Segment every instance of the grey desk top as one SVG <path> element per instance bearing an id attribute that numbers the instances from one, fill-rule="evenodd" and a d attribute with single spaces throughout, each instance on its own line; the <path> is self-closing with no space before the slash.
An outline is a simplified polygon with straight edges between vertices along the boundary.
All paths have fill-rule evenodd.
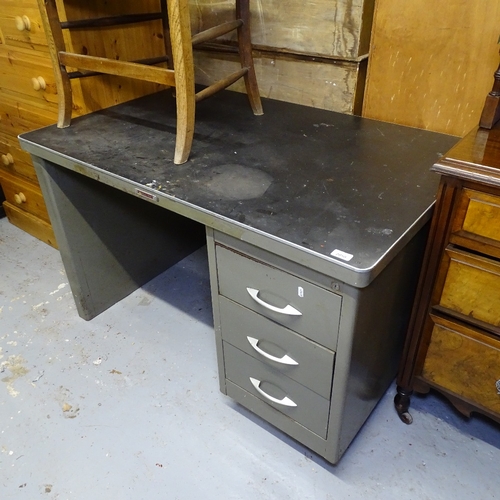
<path id="1" fill-rule="evenodd" d="M 61 129 L 52 126 L 24 134 L 19 138 L 23 147 L 32 154 L 133 193 L 132 186 L 152 195 L 157 202 L 213 227 L 220 225 L 261 236 L 318 258 L 325 264 L 341 268 L 355 286 L 366 286 L 429 218 L 439 178 L 428 170 L 458 139 L 449 136 L 272 100 L 264 100 L 264 116 L 254 117 L 244 95 L 226 91 L 198 104 L 194 143 L 189 162 L 179 166 L 172 162 L 175 136 L 175 108 L 170 92 L 165 91 L 75 119 L 69 128 Z"/>

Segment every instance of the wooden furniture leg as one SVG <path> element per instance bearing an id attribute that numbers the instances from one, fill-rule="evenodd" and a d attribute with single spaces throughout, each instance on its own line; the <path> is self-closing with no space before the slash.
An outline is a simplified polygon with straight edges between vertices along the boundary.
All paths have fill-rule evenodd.
<path id="1" fill-rule="evenodd" d="M 187 2 L 167 1 L 170 28 L 172 52 L 175 75 L 177 122 L 176 143 L 174 157 L 174 163 L 181 164 L 187 161 L 191 149 L 194 132 L 195 114 L 195 93 L 194 70 L 190 25 L 189 7 Z"/>
<path id="2" fill-rule="evenodd" d="M 65 66 L 61 65 L 58 56 L 59 52 L 65 50 L 65 44 L 56 5 L 55 0 L 38 0 L 38 5 L 48 42 L 50 55 L 54 72 L 58 97 L 58 116 L 57 127 L 64 128 L 69 126 L 71 121 L 72 107 L 72 90 L 70 80 Z"/>
<path id="3" fill-rule="evenodd" d="M 251 107 L 255 115 L 262 115 L 263 111 L 255 71 L 252 54 L 250 27 L 250 17 L 249 0 L 236 0 L 236 18 L 240 19 L 244 22 L 238 29 L 238 42 L 240 58 L 242 67 L 249 68 L 244 77 L 246 90 Z"/>

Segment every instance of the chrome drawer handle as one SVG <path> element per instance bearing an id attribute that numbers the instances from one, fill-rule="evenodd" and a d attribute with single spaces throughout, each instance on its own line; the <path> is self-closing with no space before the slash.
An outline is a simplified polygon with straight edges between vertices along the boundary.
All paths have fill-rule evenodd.
<path id="1" fill-rule="evenodd" d="M 253 349 L 266 358 L 275 362 L 287 365 L 298 365 L 299 363 L 289 356 L 285 354 L 283 357 L 279 358 L 271 355 L 262 350 L 258 345 L 259 339 L 254 338 L 247 335 L 247 339 Z"/>
<path id="2" fill-rule="evenodd" d="M 500 380 L 497 380 L 495 384 L 497 390 L 497 394 L 500 395 Z"/>
<path id="3" fill-rule="evenodd" d="M 286 396 L 281 400 L 273 397 L 263 391 L 260 387 L 261 381 L 251 377 L 249 377 L 252 384 L 255 388 L 262 396 L 271 401 L 277 404 L 290 407 L 295 407 L 298 405 Z"/>
<path id="4" fill-rule="evenodd" d="M 254 301 L 261 305 L 267 309 L 277 313 L 288 315 L 301 316 L 302 313 L 290 305 L 283 308 L 279 308 L 271 305 L 265 302 L 258 297 L 259 290 L 252 288 L 246 287 L 247 291 Z"/>

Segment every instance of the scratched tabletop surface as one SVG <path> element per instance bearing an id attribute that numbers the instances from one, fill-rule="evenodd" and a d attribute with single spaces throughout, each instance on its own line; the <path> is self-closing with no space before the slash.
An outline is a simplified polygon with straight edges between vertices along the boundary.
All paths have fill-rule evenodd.
<path id="1" fill-rule="evenodd" d="M 196 206 L 214 215 L 272 236 L 354 270 L 372 269 L 387 262 L 430 215 L 440 177 L 429 168 L 458 141 L 455 137 L 268 99 L 263 100 L 264 116 L 253 116 L 244 94 L 224 91 L 197 105 L 195 135 L 190 159 L 184 165 L 174 165 L 172 161 L 175 137 L 175 102 L 168 90 L 72 120 L 71 127 L 62 130 L 52 126 L 23 134 L 21 140 L 22 146 L 36 156 L 53 158 L 54 153 L 80 166 L 80 172 L 90 169 L 108 172 L 143 186 L 158 195 Z"/>

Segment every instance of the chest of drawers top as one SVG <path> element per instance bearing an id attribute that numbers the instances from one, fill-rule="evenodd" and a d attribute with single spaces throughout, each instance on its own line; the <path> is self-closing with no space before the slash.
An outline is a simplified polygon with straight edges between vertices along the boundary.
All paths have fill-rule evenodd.
<path id="1" fill-rule="evenodd" d="M 498 126 L 490 130 L 478 128 L 473 129 L 470 133 L 457 143 L 445 156 L 433 166 L 431 170 L 443 174 L 466 180 L 476 181 L 482 184 L 498 187 L 500 187 L 500 129 Z"/>

